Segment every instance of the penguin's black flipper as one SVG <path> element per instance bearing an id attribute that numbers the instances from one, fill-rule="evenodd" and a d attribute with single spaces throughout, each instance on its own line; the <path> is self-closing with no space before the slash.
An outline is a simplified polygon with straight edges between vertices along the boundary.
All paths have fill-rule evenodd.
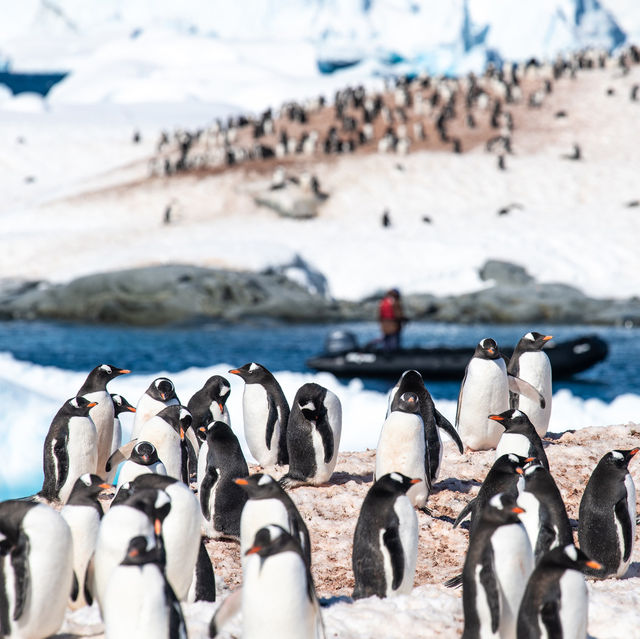
<path id="1" fill-rule="evenodd" d="M 479 577 L 486 594 L 486 600 L 490 610 L 491 618 L 491 628 L 493 633 L 497 632 L 499 627 L 500 615 L 499 603 L 500 595 L 495 573 L 493 569 L 493 552 L 490 547 L 485 550 L 482 560 L 482 566 Z M 549 635 L 552 636 L 562 636 L 560 635 Z"/>
<path id="2" fill-rule="evenodd" d="M 546 401 L 540 392 L 532 385 L 518 377 L 512 375 L 508 375 L 509 388 L 511 392 L 520 394 L 527 397 L 533 401 L 537 401 L 539 404 L 541 409 L 544 409 L 546 405 Z"/>
<path id="3" fill-rule="evenodd" d="M 218 478 L 218 474 L 215 468 L 211 465 L 209 465 L 201 484 L 199 494 L 202 513 L 204 517 L 208 522 L 211 518 L 210 505 L 210 494 Z"/>
<path id="4" fill-rule="evenodd" d="M 462 572 L 458 574 L 444 582 L 444 586 L 448 588 L 457 588 L 462 586 L 463 578 Z"/>
<path id="5" fill-rule="evenodd" d="M 212 602 L 216 600 L 215 577 L 213 567 L 205 546 L 203 537 L 201 539 L 194 576 L 195 582 L 195 601 L 208 601 Z"/>
<path id="6" fill-rule="evenodd" d="M 544 602 L 540 610 L 540 615 L 542 622 L 546 628 L 548 637 L 562 637 L 563 635 L 562 624 L 560 618 L 559 608 L 557 599 Z"/>
<path id="7" fill-rule="evenodd" d="M 228 621 L 230 619 L 238 613 L 241 607 L 241 597 L 242 589 L 238 588 L 224 599 L 212 618 L 209 627 L 209 637 L 214 638 L 218 635 L 221 630 Z"/>
<path id="8" fill-rule="evenodd" d="M 476 502 L 476 497 L 469 502 L 467 504 L 459 514 L 455 521 L 453 525 L 454 528 L 458 526 L 462 521 L 464 521 L 469 514 L 472 513 L 475 508 Z"/>
<path id="9" fill-rule="evenodd" d="M 274 400 L 271 396 L 268 396 L 268 415 L 265 433 L 265 442 L 268 450 L 271 450 L 271 442 L 273 437 L 275 426 L 278 416 L 277 407 Z"/>
<path id="10" fill-rule="evenodd" d="M 332 459 L 334 452 L 334 440 L 333 433 L 327 421 L 326 410 L 324 413 L 316 423 L 316 427 L 321 437 L 324 450 L 324 462 L 328 464 Z"/>
<path id="11" fill-rule="evenodd" d="M 392 585 L 393 590 L 398 589 L 402 582 L 404 574 L 404 554 L 398 528 L 394 526 L 385 530 L 383 534 L 383 542 L 389 552 L 393 576 Z"/>
<path id="12" fill-rule="evenodd" d="M 62 437 L 59 439 L 55 440 L 52 450 L 57 462 L 57 474 L 55 488 L 55 497 L 58 498 L 60 490 L 66 481 L 68 476 L 69 466 L 69 460 L 67 448 L 67 437 Z"/>
<path id="13" fill-rule="evenodd" d="M 168 639 L 186 639 L 187 637 L 186 627 L 181 607 L 179 602 L 171 586 L 165 576 L 165 596 L 166 600 L 169 605 L 169 635 Z"/>
<path id="14" fill-rule="evenodd" d="M 29 539 L 24 533 L 20 533 L 17 540 L 10 554 L 11 564 L 14 571 L 15 579 L 14 587 L 15 589 L 15 602 L 13 618 L 14 621 L 18 620 L 23 614 L 27 599 L 30 586 L 30 576 L 28 563 L 29 547 Z"/>
<path id="15" fill-rule="evenodd" d="M 125 444 L 111 454 L 105 465 L 105 471 L 108 472 L 115 468 L 122 462 L 129 459 L 132 451 L 138 440 L 136 438 Z"/>
<path id="16" fill-rule="evenodd" d="M 86 602 L 90 607 L 93 603 L 93 598 L 91 590 L 91 584 L 93 584 L 94 576 L 94 556 L 92 556 L 87 566 L 85 574 L 84 585 L 84 594 Z"/>
<path id="17" fill-rule="evenodd" d="M 306 564 L 310 567 L 311 565 L 311 553 L 309 532 L 305 524 L 294 505 L 295 510 L 289 510 L 288 522 L 292 537 L 293 537 L 299 542 L 302 549 Z"/>
<path id="18" fill-rule="evenodd" d="M 436 425 L 447 433 L 452 439 L 456 444 L 459 450 L 460 454 L 463 454 L 464 448 L 458 432 L 450 422 L 436 409 L 435 412 Z"/>
<path id="19" fill-rule="evenodd" d="M 459 417 L 461 405 L 462 405 L 463 391 L 466 381 L 467 374 L 468 370 L 468 365 L 465 369 L 465 374 L 463 380 L 461 384 L 456 408 L 455 427 L 458 428 L 459 424 Z"/>
<path id="20" fill-rule="evenodd" d="M 640 525 L 640 515 L 637 515 L 636 520 L 636 524 L 639 525 Z"/>
<path id="21" fill-rule="evenodd" d="M 631 529 L 632 529 L 631 520 L 628 508 L 627 497 L 626 496 L 618 501 L 615 506 L 615 515 L 616 519 L 619 523 L 622 530 L 624 547 L 623 549 L 623 560 L 627 561 L 630 556 L 632 548 Z"/>
<path id="22" fill-rule="evenodd" d="M 72 586 L 71 590 L 70 595 L 71 600 L 75 602 L 77 599 L 79 595 L 79 584 L 77 576 L 75 572 L 76 571 L 73 571 L 73 575 Z"/>

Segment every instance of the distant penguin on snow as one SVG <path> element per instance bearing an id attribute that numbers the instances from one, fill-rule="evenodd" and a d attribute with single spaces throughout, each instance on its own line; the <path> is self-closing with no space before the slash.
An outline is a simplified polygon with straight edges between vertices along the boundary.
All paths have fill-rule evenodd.
<path id="1" fill-rule="evenodd" d="M 418 478 L 411 478 L 394 472 L 380 477 L 369 490 L 362 505 L 355 530 L 352 554 L 352 562 L 355 584 L 353 595 L 354 599 L 372 596 L 384 597 L 396 594 L 408 594 L 412 589 L 414 581 L 418 544 L 418 524 L 415 511 L 406 494 L 409 489 L 423 480 Z"/>
<path id="2" fill-rule="evenodd" d="M 342 408 L 338 397 L 331 391 L 315 383 L 307 383 L 300 387 L 294 399 L 287 427 L 287 446 L 289 461 L 289 470 L 280 481 L 283 486 L 289 487 L 304 483 L 319 485 L 329 481 L 337 462 L 342 426 Z"/>
<path id="3" fill-rule="evenodd" d="M 280 385 L 269 370 L 257 363 L 251 362 L 238 369 L 231 369 L 230 373 L 240 376 L 245 382 L 243 397 L 243 412 L 245 436 L 251 454 L 261 466 L 280 465 L 288 464 L 287 441 L 286 431 L 290 412 L 289 406 Z"/>
<path id="4" fill-rule="evenodd" d="M 630 565 L 635 536 L 636 520 L 636 492 L 633 479 L 628 469 L 629 462 L 639 452 L 640 448 L 629 450 L 613 450 L 603 456 L 592 473 L 580 502 L 578 534 L 579 546 L 588 556 L 604 566 L 600 572 L 587 569 L 587 574 L 597 577 L 605 577 L 611 575 L 622 578 Z"/>
<path id="5" fill-rule="evenodd" d="M 489 415 L 489 419 L 497 422 L 505 428 L 496 448 L 496 458 L 504 454 L 513 453 L 525 458 L 534 457 L 549 471 L 549 466 L 547 457 L 540 438 L 528 416 L 518 409 L 511 409 L 497 415 Z"/>
<path id="6" fill-rule="evenodd" d="M 90 410 L 97 404 L 82 397 L 75 397 L 66 401 L 53 419 L 45 439 L 43 455 L 44 479 L 41 495 L 50 501 L 57 500 L 66 502 L 77 479 L 87 473 L 96 473 L 98 457 L 98 437 L 94 422 L 89 415 Z"/>

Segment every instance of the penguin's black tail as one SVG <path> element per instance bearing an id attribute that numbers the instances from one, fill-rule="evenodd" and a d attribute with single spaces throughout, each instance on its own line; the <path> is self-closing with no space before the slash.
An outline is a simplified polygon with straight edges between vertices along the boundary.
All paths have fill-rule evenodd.
<path id="1" fill-rule="evenodd" d="M 475 505 L 475 499 L 472 499 L 463 509 L 459 514 L 455 521 L 453 525 L 454 528 L 458 526 L 474 509 Z"/>
<path id="2" fill-rule="evenodd" d="M 463 576 L 461 572 L 460 574 L 456 575 L 448 580 L 444 582 L 444 586 L 448 588 L 457 588 L 461 586 L 463 581 Z"/>

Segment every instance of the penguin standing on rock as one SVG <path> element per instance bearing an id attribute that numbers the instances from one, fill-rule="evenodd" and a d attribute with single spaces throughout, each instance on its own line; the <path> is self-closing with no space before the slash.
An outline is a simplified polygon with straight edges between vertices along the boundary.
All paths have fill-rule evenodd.
<path id="1" fill-rule="evenodd" d="M 243 410 L 245 437 L 251 454 L 261 466 L 288 464 L 287 439 L 286 431 L 290 412 L 289 406 L 280 385 L 270 371 L 258 363 L 251 362 L 238 369 L 231 369 L 230 373 L 240 376 L 245 382 L 243 397 Z"/>
<path id="2" fill-rule="evenodd" d="M 98 475 L 85 474 L 77 480 L 67 502 L 60 512 L 70 529 L 73 543 L 73 581 L 70 598 L 69 606 L 74 610 L 93 603 L 90 585 L 86 581 L 87 569 L 91 558 L 94 552 L 100 523 L 103 516 L 103 510 L 98 500 L 98 496 L 102 490 L 111 488 L 109 484 L 104 484 Z"/>
<path id="3" fill-rule="evenodd" d="M 424 425 L 420 412 L 418 397 L 415 393 L 408 392 L 401 395 L 398 399 L 397 408 L 391 411 L 383 424 L 379 438 L 376 453 L 375 480 L 379 479 L 384 475 L 395 472 L 411 477 L 420 478 L 422 482 L 410 487 L 407 495 L 415 507 L 426 509 L 426 502 L 429 495 L 431 484 L 425 466 L 425 444 Z"/>
<path id="4" fill-rule="evenodd" d="M 85 397 L 90 402 L 94 403 L 89 414 L 95 425 L 98 437 L 98 451 L 97 470 L 91 471 L 105 477 L 105 465 L 112 452 L 112 448 L 114 428 L 114 410 L 113 401 L 106 388 L 107 383 L 118 376 L 130 373 L 128 369 L 121 369 L 105 363 L 93 369 L 76 395 Z"/>
<path id="5" fill-rule="evenodd" d="M 18 500 L 0 502 L 0 636 L 15 638 L 42 638 L 55 635 L 62 625 L 73 578 L 73 554 L 71 533 L 67 524 L 57 511 L 45 504 Z"/>
<path id="6" fill-rule="evenodd" d="M 496 448 L 496 458 L 504 454 L 513 453 L 525 457 L 535 457 L 549 471 L 549 464 L 540 437 L 526 414 L 517 409 L 510 409 L 498 415 L 489 415 L 489 419 L 497 422 L 504 427 L 504 432 L 501 437 Z"/>
<path id="7" fill-rule="evenodd" d="M 207 433 L 208 452 L 206 472 L 201 482 L 199 495 L 205 533 L 211 537 L 232 537 L 239 538 L 241 514 L 248 495 L 233 480 L 249 476 L 249 470 L 237 437 L 226 423 L 220 421 L 214 423 Z"/>
<path id="8" fill-rule="evenodd" d="M 302 484 L 319 485 L 329 481 L 337 461 L 341 433 L 342 415 L 341 403 L 334 393 L 316 383 L 307 383 L 300 387 L 295 396 L 287 427 L 287 446 L 289 461 L 289 470 L 279 482 L 286 488 Z"/>
<path id="9" fill-rule="evenodd" d="M 82 475 L 96 472 L 98 453 L 98 437 L 95 425 L 89 414 L 97 402 L 91 402 L 83 397 L 75 397 L 66 401 L 53 419 L 46 437 L 43 452 L 44 480 L 41 495 L 49 501 L 58 500 L 66 502 L 77 479 Z"/>
<path id="10" fill-rule="evenodd" d="M 596 577 L 604 577 L 612 575 L 618 578 L 624 576 L 630 564 L 636 528 L 636 492 L 633 480 L 628 470 L 629 461 L 639 452 L 640 448 L 629 450 L 613 450 L 603 456 L 594 470 L 587 484 L 580 504 L 578 534 L 579 546 L 589 557 L 602 564 L 603 569 L 598 572 L 587 569 L 587 573 Z"/>
<path id="11" fill-rule="evenodd" d="M 572 544 L 554 548 L 543 556 L 531 575 L 520 606 L 517 622 L 517 639 L 541 639 L 545 637 L 560 637 L 564 639 L 585 639 L 587 635 L 588 609 L 588 593 L 583 572 L 600 570 L 601 566 Z"/>
<path id="12" fill-rule="evenodd" d="M 508 373 L 529 383 L 544 397 L 545 405 L 542 409 L 539 402 L 510 391 L 510 408 L 519 409 L 527 415 L 535 427 L 538 434 L 541 438 L 546 435 L 550 417 L 552 401 L 552 372 L 549 358 L 542 348 L 552 339 L 552 335 L 546 335 L 536 332 L 529 332 L 519 340 L 509 361 Z"/>
<path id="13" fill-rule="evenodd" d="M 154 380 L 141 397 L 136 407 L 136 413 L 131 435 L 131 439 L 135 439 L 139 438 L 140 431 L 144 423 L 168 406 L 176 405 L 180 405 L 173 382 L 167 378 L 160 377 Z"/>
<path id="14" fill-rule="evenodd" d="M 423 480 L 418 478 L 410 478 L 395 471 L 379 478 L 369 490 L 362 505 L 355 530 L 352 557 L 352 563 L 355 582 L 353 599 L 363 598 L 375 595 L 382 598 L 396 594 L 409 594 L 413 586 L 417 559 L 418 537 L 418 525 L 416 513 L 406 494 L 409 489 Z"/>

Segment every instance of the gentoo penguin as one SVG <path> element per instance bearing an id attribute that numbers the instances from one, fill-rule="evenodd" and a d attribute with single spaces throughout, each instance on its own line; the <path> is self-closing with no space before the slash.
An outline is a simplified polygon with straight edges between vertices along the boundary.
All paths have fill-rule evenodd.
<path id="1" fill-rule="evenodd" d="M 166 575 L 180 601 L 187 600 L 193 582 L 194 569 L 204 575 L 207 569 L 212 572 L 211 563 L 205 551 L 206 557 L 202 557 L 199 550 L 201 544 L 200 525 L 200 510 L 197 499 L 191 490 L 182 482 L 171 477 L 152 474 L 145 474 L 138 477 L 129 484 L 128 492 L 134 497 L 140 492 L 153 491 L 164 491 L 170 499 L 170 508 L 162 524 L 162 537 L 166 555 Z M 203 559 L 207 559 L 204 566 L 199 564 Z"/>
<path id="2" fill-rule="evenodd" d="M 375 595 L 379 597 L 410 593 L 413 587 L 417 557 L 418 541 L 418 523 L 416 513 L 406 494 L 411 487 L 423 481 L 421 478 L 410 478 L 394 471 L 379 478 L 369 490 L 362 504 L 355 531 L 352 554 L 352 564 L 355 581 L 353 599 L 363 598 Z"/>
<path id="3" fill-rule="evenodd" d="M 491 414 L 499 414 L 509 409 L 509 390 L 520 393 L 527 393 L 533 397 L 537 397 L 539 402 L 544 406 L 544 399 L 531 385 L 512 376 L 508 376 L 505 362 L 500 353 L 496 342 L 490 338 L 485 338 L 479 342 L 471 359 L 466 368 L 458 399 L 456 418 L 456 425 L 464 445 L 473 450 L 484 450 L 496 447 L 503 431 L 498 424 L 487 417 Z"/>
<path id="4" fill-rule="evenodd" d="M 307 565 L 298 541 L 279 526 L 270 525 L 259 530 L 256 535 L 252 547 L 246 551 L 247 560 L 244 565 L 241 601 L 243 639 L 263 639 L 267 637 L 277 637 L 281 639 L 319 639 L 325 636 L 319 606 L 311 573 Z M 210 636 L 217 635 L 217 614 L 211 621 Z"/>
<path id="5" fill-rule="evenodd" d="M 305 559 L 310 567 L 311 561 L 311 547 L 308 529 L 296 506 L 289 495 L 283 489 L 275 479 L 266 474 L 255 474 L 248 477 L 234 479 L 235 483 L 243 488 L 249 497 L 242 510 L 240 525 L 240 539 L 242 556 L 251 545 L 256 534 L 259 529 L 269 524 L 277 524 L 298 540 L 302 549 Z"/>
<path id="6" fill-rule="evenodd" d="M 179 405 L 180 403 L 177 397 L 175 387 L 172 381 L 167 378 L 160 377 L 153 381 L 138 401 L 134 423 L 132 429 L 131 439 L 135 439 L 139 438 L 140 431 L 144 423 L 168 406 Z"/>
<path id="7" fill-rule="evenodd" d="M 556 547 L 574 543 L 572 530 L 563 500 L 555 481 L 549 471 L 536 461 L 532 461 L 525 466 L 523 474 L 523 483 L 520 487 L 517 503 L 525 510 L 520 516 L 529 537 L 536 562 L 549 550 Z"/>
<path id="8" fill-rule="evenodd" d="M 397 408 L 391 411 L 383 424 L 379 438 L 376 453 L 375 480 L 379 479 L 384 475 L 394 472 L 403 474 L 410 477 L 421 478 L 422 482 L 410 487 L 408 496 L 414 506 L 422 509 L 426 508 L 426 503 L 430 490 L 430 481 L 425 468 L 425 447 L 424 424 L 419 412 L 420 408 L 417 394 L 408 392 L 398 397 Z"/>
<path id="9" fill-rule="evenodd" d="M 114 409 L 111 397 L 106 388 L 108 382 L 118 376 L 130 373 L 128 369 L 122 369 L 106 364 L 102 364 L 91 371 L 76 395 L 84 397 L 90 402 L 95 403 L 89 414 L 95 425 L 98 437 L 98 450 L 97 469 L 91 472 L 98 473 L 101 477 L 106 478 L 105 465 L 112 451 L 114 424 Z"/>
<path id="10" fill-rule="evenodd" d="M 519 409 L 527 415 L 541 438 L 545 436 L 548 427 L 552 402 L 552 371 L 548 355 L 541 349 L 552 339 L 552 335 L 543 335 L 537 332 L 529 332 L 519 340 L 510 359 L 507 370 L 509 374 L 525 381 L 532 385 L 545 398 L 545 405 L 542 409 L 539 402 L 512 392 L 510 394 L 510 408 Z"/>
<path id="11" fill-rule="evenodd" d="M 214 375 L 207 380 L 201 389 L 197 391 L 189 400 L 187 407 L 193 417 L 193 424 L 192 428 L 197 432 L 200 427 L 205 426 L 215 421 L 223 421 L 231 426 L 229 414 L 226 402 L 229 397 L 231 388 L 228 380 L 219 375 Z"/>
<path id="12" fill-rule="evenodd" d="M 549 464 L 539 435 L 526 414 L 517 409 L 510 409 L 499 414 L 489 414 L 489 419 L 499 423 L 505 429 L 496 448 L 496 458 L 504 454 L 513 453 L 525 458 L 534 457 L 549 471 Z"/>
<path id="13" fill-rule="evenodd" d="M 426 449 L 425 466 L 432 483 L 436 481 L 441 465 L 443 450 L 439 429 L 445 431 L 455 442 L 461 454 L 463 453 L 463 444 L 456 429 L 451 424 L 436 408 L 432 398 L 425 386 L 421 374 L 415 370 L 408 370 L 403 373 L 398 382 L 390 394 L 389 412 L 396 409 L 401 395 L 407 392 L 415 393 L 418 398 L 425 431 L 425 441 Z"/>
<path id="14" fill-rule="evenodd" d="M 49 428 L 45 441 L 43 453 L 44 479 L 41 495 L 49 501 L 58 500 L 66 502 L 77 479 L 82 475 L 96 472 L 98 456 L 98 437 L 94 422 L 89 415 L 89 411 L 97 404 L 82 397 L 75 397 L 66 401 L 55 416 Z"/>
<path id="15" fill-rule="evenodd" d="M 621 577 L 625 574 L 631 561 L 632 550 L 635 537 L 636 519 L 636 493 L 633 480 L 628 470 L 628 464 L 640 448 L 629 450 L 614 450 L 607 453 L 600 460 L 589 479 L 580 503 L 578 534 L 579 546 L 589 557 L 602 564 L 603 570 L 597 573 L 587 570 L 587 574 L 599 577 L 614 576 Z"/>
<path id="16" fill-rule="evenodd" d="M 541 639 L 545 637 L 562 637 L 562 639 L 587 639 L 588 607 L 588 594 L 583 572 L 599 570 L 601 566 L 572 544 L 551 549 L 543 555 L 530 577 L 520 606 L 517 622 L 517 639 Z"/>
<path id="17" fill-rule="evenodd" d="M 210 537 L 239 537 L 241 513 L 248 496 L 233 480 L 237 478 L 247 477 L 249 473 L 248 467 L 237 438 L 228 424 L 220 421 L 214 423 L 207 433 L 208 453 L 206 471 L 201 482 L 199 496 L 205 534 Z"/>
<path id="18" fill-rule="evenodd" d="M 106 639 L 128 639 L 132 637 L 143 639 L 182 639 L 187 637 L 186 627 L 180 604 L 164 573 L 164 560 L 162 547 L 157 545 L 155 539 L 137 535 L 129 543 L 125 557 L 113 571 L 105 595 L 103 610 Z"/>
<path id="19" fill-rule="evenodd" d="M 142 474 L 155 473 L 161 475 L 168 475 L 165 466 L 158 456 L 157 450 L 153 444 L 147 441 L 142 440 L 136 442 L 131 452 L 129 459 L 122 465 L 118 476 L 117 489 L 126 483 L 131 482 L 137 477 Z"/>
<path id="20" fill-rule="evenodd" d="M 259 364 L 251 362 L 238 369 L 229 370 L 230 373 L 240 376 L 245 382 L 243 397 L 243 413 L 245 436 L 251 454 L 261 466 L 289 464 L 286 441 L 286 431 L 290 409 L 281 387 L 271 372 Z"/>
<path id="21" fill-rule="evenodd" d="M 527 534 L 518 517 L 522 510 L 511 496 L 500 493 L 490 499 L 484 508 L 474 532 L 470 537 L 463 572 L 463 602 L 464 622 L 463 639 L 483 637 L 500 637 L 515 639 L 518 609 L 529 577 L 533 569 L 533 557 Z"/>
<path id="22" fill-rule="evenodd" d="M 62 624 L 72 583 L 73 573 L 73 554 L 71 533 L 67 524 L 57 511 L 45 504 L 18 500 L 0 502 L 0 637 L 41 639 L 57 633 Z"/>
<path id="23" fill-rule="evenodd" d="M 289 461 L 289 470 L 280 481 L 283 486 L 290 487 L 301 484 L 319 485 L 328 481 L 334 471 L 338 455 L 342 422 L 342 409 L 340 401 L 333 392 L 315 383 L 307 383 L 299 388 L 294 399 L 287 427 L 287 446 Z"/>
<path id="24" fill-rule="evenodd" d="M 121 414 L 129 412 L 136 413 L 136 408 L 127 401 L 122 395 L 116 394 L 111 394 L 111 398 L 114 406 L 114 419 L 113 436 L 111 448 L 111 453 L 115 452 L 122 444 L 122 425 L 120 417 Z"/>
<path id="25" fill-rule="evenodd" d="M 103 513 L 103 509 L 98 500 L 99 493 L 104 489 L 109 489 L 110 485 L 104 483 L 98 475 L 84 474 L 77 480 L 67 502 L 60 512 L 67 523 L 71 533 L 73 545 L 73 581 L 70 598 L 69 605 L 74 610 L 93 603 L 90 585 L 86 582 L 86 575 L 90 560 L 95 550 L 98 532 Z"/>
<path id="26" fill-rule="evenodd" d="M 188 415 L 187 409 L 177 404 L 163 409 L 144 423 L 139 432 L 138 441 L 147 441 L 153 444 L 157 451 L 157 455 L 164 465 L 167 475 L 183 481 L 188 484 L 188 455 L 185 438 L 185 420 Z"/>
<path id="27" fill-rule="evenodd" d="M 170 496 L 163 490 L 146 489 L 137 491 L 121 503 L 112 504 L 102 519 L 98 533 L 94 555 L 87 578 L 91 586 L 94 599 L 98 601 L 101 611 L 104 611 L 104 601 L 109 581 L 114 570 L 126 555 L 130 540 L 137 536 L 154 536 L 158 520 L 162 521 L 168 514 L 171 507 Z"/>

